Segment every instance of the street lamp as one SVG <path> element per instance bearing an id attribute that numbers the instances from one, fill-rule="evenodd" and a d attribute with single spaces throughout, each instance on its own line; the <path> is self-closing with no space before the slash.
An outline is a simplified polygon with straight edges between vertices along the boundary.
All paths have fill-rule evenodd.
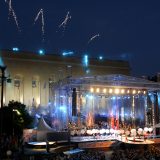
<path id="1" fill-rule="evenodd" d="M 4 85 L 4 81 L 6 77 L 5 76 L 5 71 L 7 67 L 5 66 L 0 66 L 1 72 L 2 72 L 1 81 L 1 108 L 3 108 L 3 97 Z"/>
<path id="2" fill-rule="evenodd" d="M 5 72 L 6 66 L 0 66 L 1 72 L 2 72 L 1 79 L 1 113 L 0 111 L 1 115 L 1 124 L 0 131 L 0 135 L 2 135 L 3 129 L 3 112 L 2 114 L 3 109 L 2 111 L 3 105 L 3 95 L 4 85 L 4 81 L 6 77 L 5 76 Z"/>

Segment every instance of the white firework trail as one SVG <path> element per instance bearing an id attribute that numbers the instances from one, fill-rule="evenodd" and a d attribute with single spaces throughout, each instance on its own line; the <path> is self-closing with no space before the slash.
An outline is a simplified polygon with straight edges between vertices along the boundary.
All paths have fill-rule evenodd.
<path id="1" fill-rule="evenodd" d="M 71 19 L 70 12 L 68 11 L 66 16 L 64 20 L 59 26 L 59 28 L 63 27 L 65 30 L 68 20 Z"/>
<path id="2" fill-rule="evenodd" d="M 9 20 L 11 13 L 12 15 L 12 1 L 10 0 L 5 0 L 6 3 L 8 3 L 8 18 Z"/>
<path id="3" fill-rule="evenodd" d="M 44 41 L 45 30 L 44 27 L 45 23 L 44 25 L 44 14 L 43 9 L 40 9 L 40 10 L 37 15 L 35 19 L 34 20 L 34 24 L 35 24 L 37 20 L 38 20 L 40 15 L 41 15 L 41 17 L 42 29 L 41 28 L 42 32 L 43 40 Z"/>
<path id="4" fill-rule="evenodd" d="M 89 39 L 88 44 L 92 42 L 95 38 L 100 37 L 100 34 L 97 34 L 93 36 Z"/>
<path id="5" fill-rule="evenodd" d="M 14 10 L 12 6 L 12 1 L 10 0 L 5 0 L 6 3 L 8 3 L 9 13 L 8 14 L 8 18 L 9 20 L 10 16 L 12 16 L 16 24 L 18 31 L 21 32 L 17 18 L 17 17 Z"/>

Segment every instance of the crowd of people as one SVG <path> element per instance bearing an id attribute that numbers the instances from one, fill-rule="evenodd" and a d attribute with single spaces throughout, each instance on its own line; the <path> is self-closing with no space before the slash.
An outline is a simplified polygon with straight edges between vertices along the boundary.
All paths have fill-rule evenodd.
<path id="1" fill-rule="evenodd" d="M 69 155 L 60 154 L 55 156 L 54 158 L 56 158 L 53 160 L 105 160 L 105 156 L 104 152 L 96 151 L 85 151 L 77 154 Z"/>
<path id="2" fill-rule="evenodd" d="M 22 147 L 23 140 L 20 136 L 16 135 L 8 135 L 4 134 L 0 136 L 0 159 L 2 159 L 8 157 L 14 157 L 18 156 L 21 151 Z"/>
<path id="3" fill-rule="evenodd" d="M 115 150 L 113 151 L 111 156 L 110 159 L 113 160 L 159 160 L 160 158 L 160 150 L 159 148 L 154 146 L 155 145 L 151 145 L 147 146 L 144 146 L 144 148 L 135 149 L 133 148 L 128 149 L 128 148 L 122 150 L 122 149 Z"/>

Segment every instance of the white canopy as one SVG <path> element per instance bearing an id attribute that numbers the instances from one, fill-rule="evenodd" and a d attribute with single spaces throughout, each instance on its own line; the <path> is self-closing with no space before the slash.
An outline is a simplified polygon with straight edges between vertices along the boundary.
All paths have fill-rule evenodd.
<path id="1" fill-rule="evenodd" d="M 45 121 L 43 117 L 41 117 L 38 123 L 37 127 L 37 131 L 53 131 L 53 130 Z"/>

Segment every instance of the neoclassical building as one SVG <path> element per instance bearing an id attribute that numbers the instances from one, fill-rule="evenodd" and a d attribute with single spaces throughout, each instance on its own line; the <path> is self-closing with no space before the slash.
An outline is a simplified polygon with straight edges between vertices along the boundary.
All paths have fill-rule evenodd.
<path id="1" fill-rule="evenodd" d="M 6 79 L 4 87 L 4 102 L 6 106 L 9 101 L 13 100 L 18 101 L 27 105 L 28 106 L 37 105 L 46 106 L 49 102 L 52 97 L 50 89 L 50 84 L 59 80 L 63 79 L 67 77 L 77 77 L 91 75 L 102 75 L 117 74 L 130 75 L 130 67 L 127 61 L 118 60 L 98 59 L 91 58 L 87 56 L 85 57 L 79 57 L 69 56 L 69 57 L 61 55 L 51 54 L 42 55 L 35 53 L 20 51 L 2 50 L 0 52 L 0 65 L 7 66 L 5 73 Z"/>

